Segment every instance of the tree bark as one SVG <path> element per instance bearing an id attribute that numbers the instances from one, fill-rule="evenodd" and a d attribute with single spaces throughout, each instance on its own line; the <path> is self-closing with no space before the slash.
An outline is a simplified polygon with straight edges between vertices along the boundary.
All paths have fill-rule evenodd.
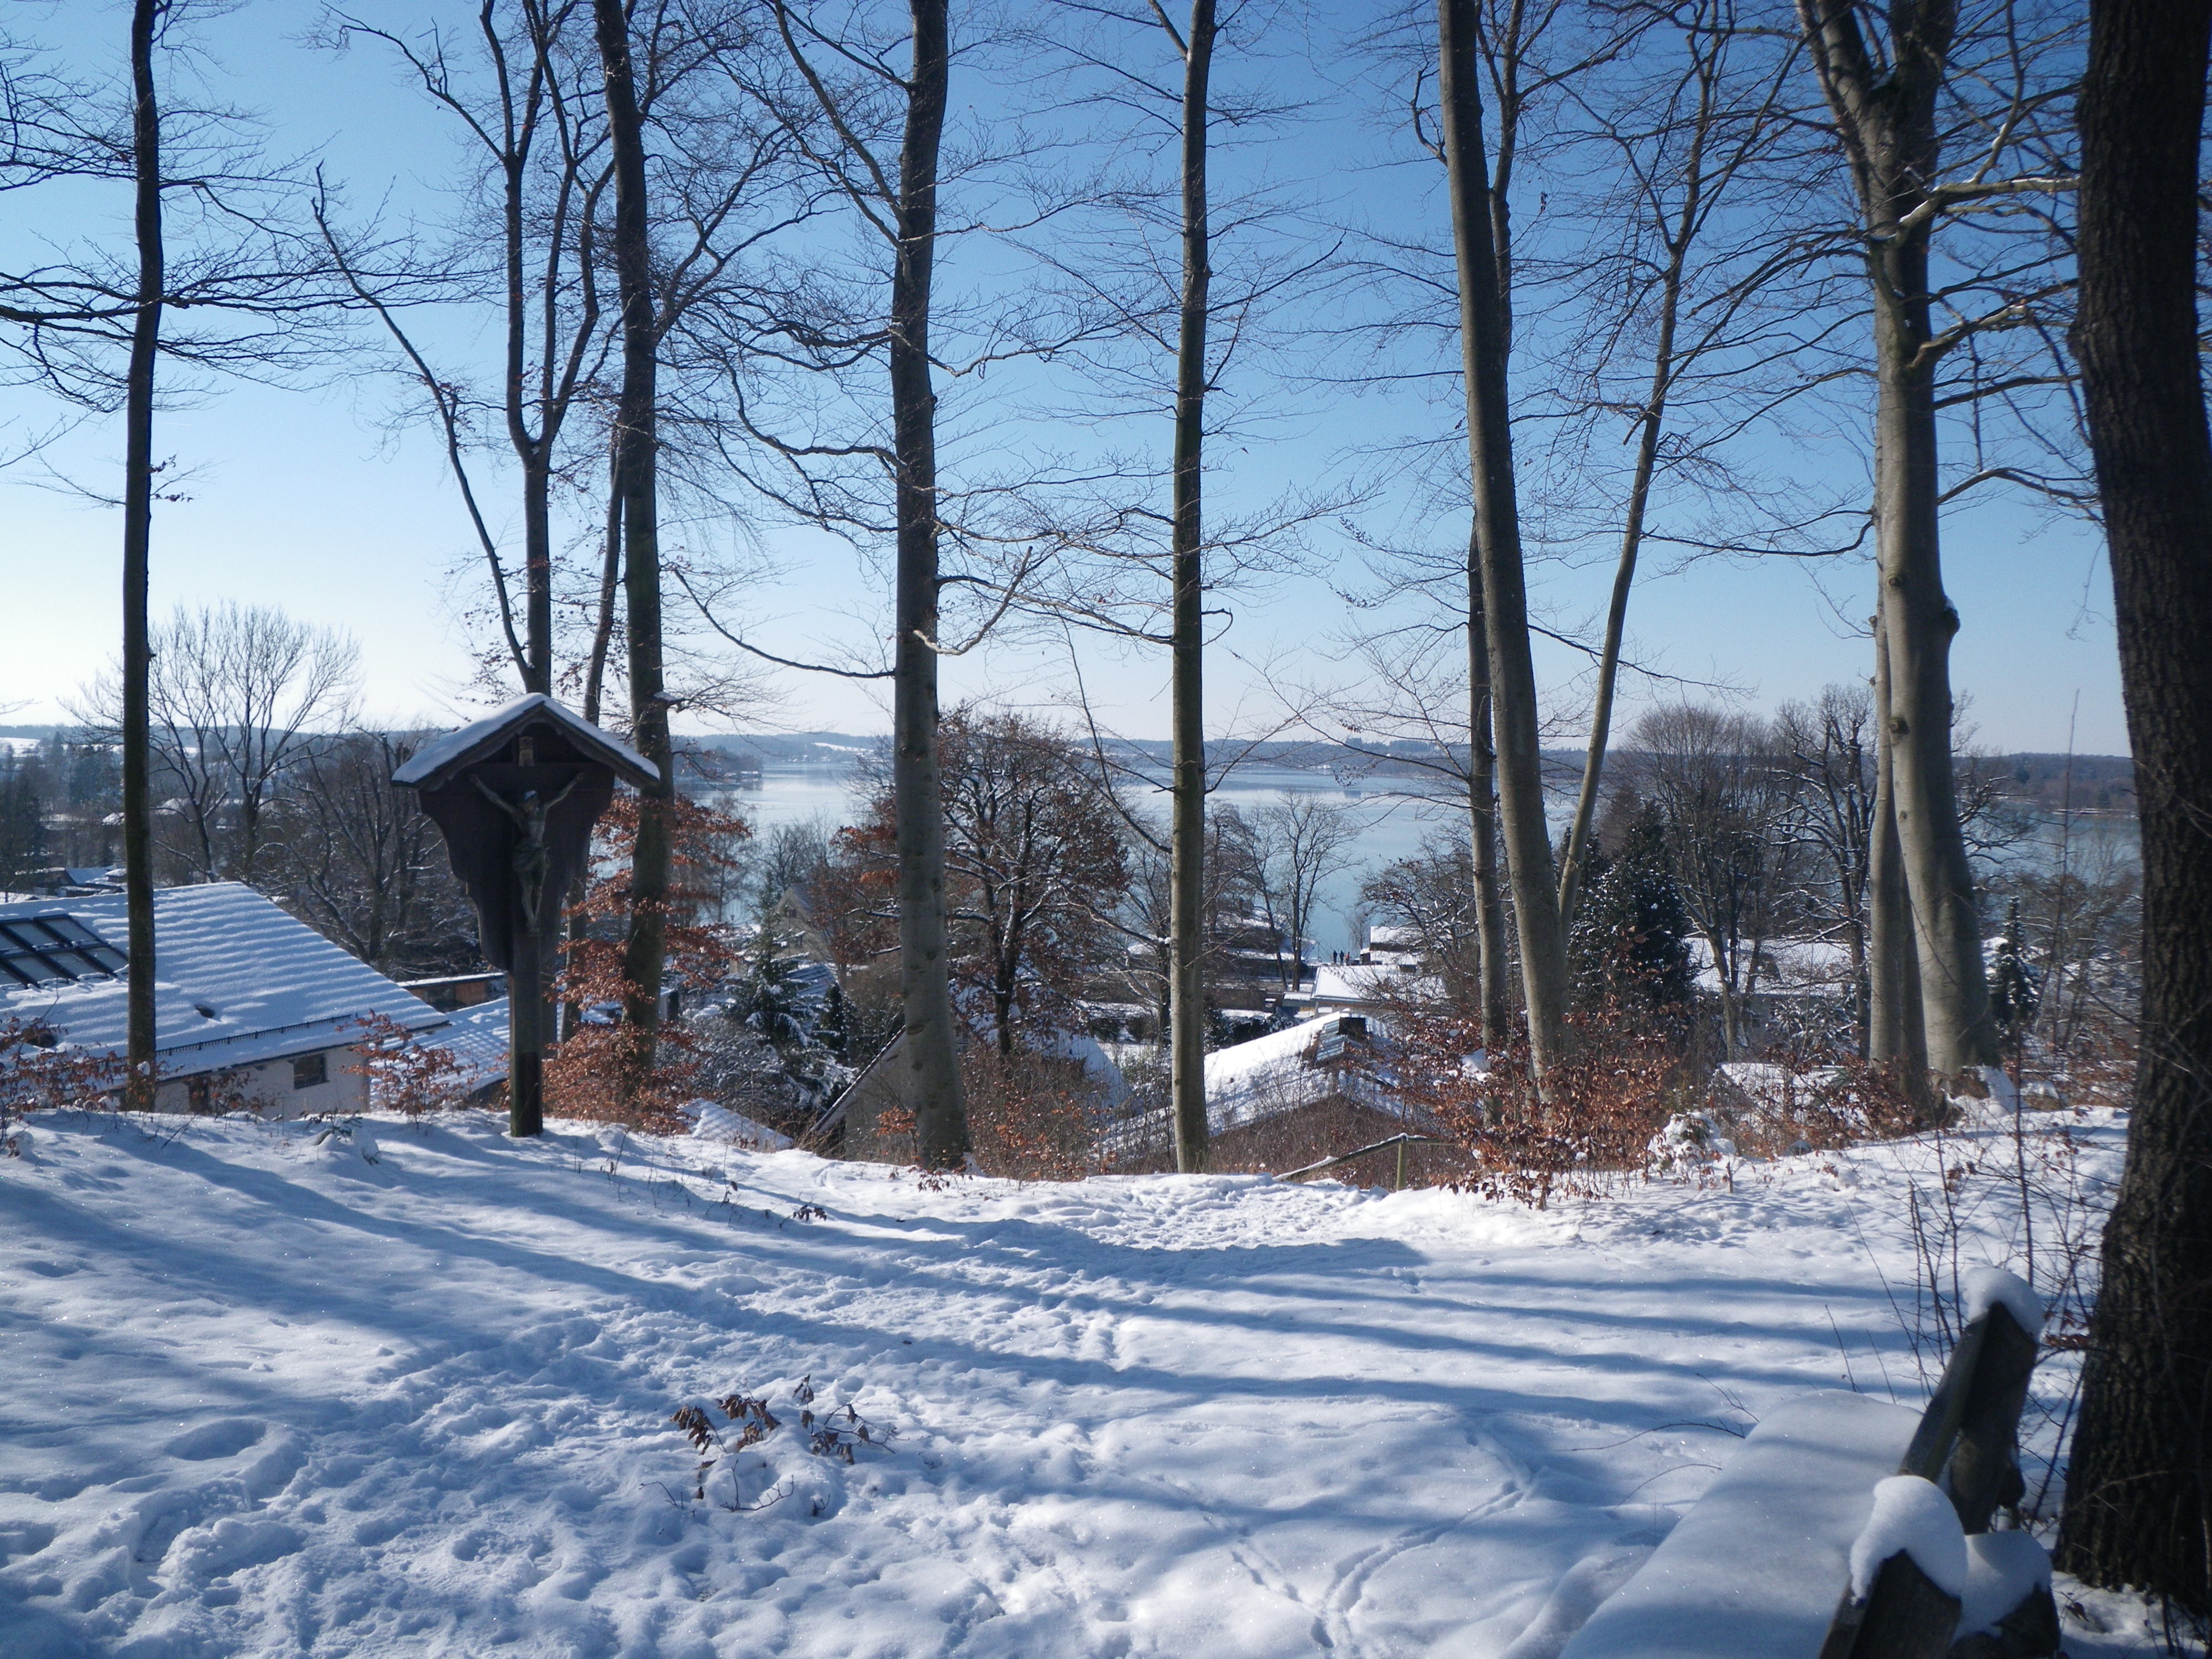
<path id="1" fill-rule="evenodd" d="M 1877 747 L 1875 798 L 1869 853 L 1868 898 L 1868 1058 L 1875 1065 L 1889 1067 L 1917 1097 L 1923 1088 L 1928 1057 L 1910 902 L 1895 812 L 1895 787 L 1889 720 L 1891 688 L 1886 635 L 1878 613 L 1873 624 L 1876 663 L 1873 702 Z"/>
<path id="2" fill-rule="evenodd" d="M 659 1003 L 664 974 L 674 775 L 663 674 L 660 572 L 657 534 L 657 333 L 653 292 L 642 121 L 636 94 L 629 27 L 622 0 L 594 0 L 596 35 L 605 79 L 616 189 L 614 246 L 621 310 L 623 374 L 617 420 L 632 744 L 659 774 L 656 784 L 641 792 L 632 866 L 623 975 L 628 986 L 627 1019 L 641 1034 L 633 1058 L 640 1080 L 655 1066 Z"/>
<path id="3" fill-rule="evenodd" d="M 1210 285 L 1207 127 L 1210 67 L 1216 29 L 1213 0 L 1194 0 L 1188 38 L 1182 42 L 1185 62 L 1181 160 L 1182 267 L 1174 419 L 1171 653 L 1172 755 L 1170 882 L 1170 1086 L 1176 1168 L 1194 1174 L 1206 1167 L 1208 1134 L 1204 1073 L 1206 1038 L 1205 878 L 1206 769 L 1203 728 L 1204 571 L 1201 489 Z"/>
<path id="4" fill-rule="evenodd" d="M 525 692 L 551 694 L 550 471 L 551 421 L 541 440 L 529 432 L 525 404 L 526 370 L 527 294 L 524 265 L 526 229 L 524 197 L 531 137 L 534 130 L 534 97 L 528 101 L 532 112 L 518 149 L 512 137 L 502 158 L 507 326 L 503 392 L 509 439 L 521 469 L 525 551 Z M 533 64 L 532 85 L 543 72 L 542 50 Z M 544 297 L 550 311 L 555 297 L 550 291 Z"/>
<path id="5" fill-rule="evenodd" d="M 2139 1057 L 2124 1174 L 2103 1242 L 2103 1284 L 2093 1316 L 2082 1405 L 2068 1479 L 2058 1564 L 2094 1584 L 2143 1586 L 2202 1613 L 2212 1609 L 2212 433 L 2208 431 L 2195 309 L 2199 143 L 2208 69 L 2208 12 L 2202 0 L 2092 0 L 2089 59 L 2081 96 L 2080 307 L 2075 337 L 2112 569 L 2117 628 L 2142 826 L 2143 966 Z"/>
<path id="6" fill-rule="evenodd" d="M 167 12 L 167 0 L 134 0 L 131 29 L 136 238 L 139 264 L 137 303 L 126 379 L 126 444 L 123 538 L 122 782 L 128 951 L 125 1105 L 131 1109 L 152 1109 L 156 1091 L 156 957 L 150 787 L 149 595 L 155 382 L 165 278 L 159 109 L 152 66 L 155 33 Z"/>
<path id="7" fill-rule="evenodd" d="M 1798 0 L 1802 23 L 1851 167 L 1865 224 L 1877 384 L 1875 485 L 1882 630 L 1889 656 L 1891 700 L 1886 726 L 1892 761 L 1893 814 L 1913 920 L 1929 1065 L 1947 1076 L 1997 1061 L 1972 872 L 1959 820 L 1951 746 L 1953 706 L 1948 656 L 1960 623 L 1942 579 L 1935 375 L 1940 353 L 1934 341 L 1928 276 L 1933 217 L 1924 210 L 1940 156 L 1936 108 L 1956 21 L 1956 0 L 1906 0 L 1890 8 L 1889 66 L 1878 75 L 1856 21 L 1856 0 Z"/>
<path id="8" fill-rule="evenodd" d="M 1544 805 L 1539 723 L 1512 459 L 1506 376 L 1508 322 L 1492 219 L 1504 207 L 1489 179 L 1484 144 L 1474 0 L 1438 0 L 1440 90 L 1457 273 L 1474 527 L 1491 681 L 1500 812 L 1517 930 L 1532 1068 L 1540 1081 L 1564 1056 L 1567 963 Z"/>
<path id="9" fill-rule="evenodd" d="M 932 1169 L 958 1166 L 970 1150 L 950 984 L 944 808 L 938 749 L 939 576 L 933 392 L 928 355 L 939 154 L 949 82 L 947 0 L 912 0 L 913 56 L 899 164 L 896 258 L 890 303 L 889 358 L 896 477 L 896 568 L 893 762 L 904 1060 L 921 1163 Z"/>
<path id="10" fill-rule="evenodd" d="M 1468 574 L 1469 686 L 1469 788 L 1472 880 L 1476 915 L 1480 1030 L 1486 1054 L 1495 1056 L 1507 1039 L 1511 1019 L 1510 965 L 1505 934 L 1504 908 L 1500 886 L 1489 656 L 1478 550 L 1471 536 Z"/>

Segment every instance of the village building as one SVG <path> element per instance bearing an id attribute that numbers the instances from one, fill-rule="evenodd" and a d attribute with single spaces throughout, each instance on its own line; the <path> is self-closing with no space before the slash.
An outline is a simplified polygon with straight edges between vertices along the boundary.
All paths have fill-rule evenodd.
<path id="1" fill-rule="evenodd" d="M 368 1080 L 354 1047 L 382 1022 L 412 1033 L 442 1025 L 447 1017 L 244 884 L 222 883 L 158 890 L 155 895 L 156 1054 L 160 1077 L 155 1109 L 183 1112 L 249 1109 L 283 1117 L 368 1108 Z M 127 923 L 122 894 L 91 893 L 0 905 L 0 1021 L 38 1030 L 37 1050 L 120 1062 L 126 1042 Z"/>
<path id="2" fill-rule="evenodd" d="M 1334 1014 L 1309 1020 L 1207 1054 L 1205 1074 L 1210 1162 L 1218 1169 L 1286 1170 L 1340 1154 L 1401 1133 L 1427 1133 L 1427 1118 L 1403 1099 L 1387 1030 L 1381 1020 L 1364 1014 Z M 1163 1167 L 1171 1155 L 1171 1120 L 1167 1109 L 1158 1108 L 1110 1124 L 1101 1144 L 1109 1166 L 1129 1169 Z"/>

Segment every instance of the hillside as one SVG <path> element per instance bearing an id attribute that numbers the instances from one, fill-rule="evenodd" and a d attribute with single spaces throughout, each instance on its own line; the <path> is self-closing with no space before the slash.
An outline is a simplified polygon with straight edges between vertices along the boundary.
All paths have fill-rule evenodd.
<path id="1" fill-rule="evenodd" d="M 1931 1193 L 1942 1160 L 2010 1165 L 2002 1132 L 1708 1170 L 1704 1185 L 1632 1183 L 1614 1198 L 1534 1210 L 1437 1190 L 1393 1194 L 1243 1177 L 918 1183 L 913 1173 L 568 1124 L 520 1145 L 477 1115 L 347 1126 L 42 1116 L 0 1164 L 0 1647 L 13 1659 L 64 1655 L 1172 1656 L 1502 1654 L 1577 1561 L 1632 1562 L 1698 1492 L 1748 1422 L 1800 1390 L 1848 1387 L 1920 1397 L 1906 1189 Z M 2038 1220 L 2042 1278 L 2118 1170 L 2119 1122 L 2093 1113 L 2032 1140 L 2051 1200 Z M 781 1426 L 737 1460 L 707 1473 L 702 1503 L 672 1410 L 737 1392 L 763 1400 Z M 2002 1181 L 1960 1184 L 1960 1261 L 2020 1261 Z M 874 1431 L 850 1463 L 807 1450 L 799 1419 L 809 1377 L 817 1414 L 849 1401 Z M 2033 1431 L 2067 1396 L 2072 1362 L 2060 1354 L 2040 1372 Z M 2132 1649 L 2070 1625 L 2076 1658 Z M 2118 1599 L 2088 1596 L 2088 1616 L 2130 1630 Z"/>

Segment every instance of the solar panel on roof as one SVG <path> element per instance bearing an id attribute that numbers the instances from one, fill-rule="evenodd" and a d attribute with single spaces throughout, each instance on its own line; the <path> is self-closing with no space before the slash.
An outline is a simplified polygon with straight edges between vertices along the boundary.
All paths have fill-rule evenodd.
<path id="1" fill-rule="evenodd" d="M 127 958 L 100 936 L 66 913 L 0 919 L 0 986 L 70 982 L 122 974 Z"/>

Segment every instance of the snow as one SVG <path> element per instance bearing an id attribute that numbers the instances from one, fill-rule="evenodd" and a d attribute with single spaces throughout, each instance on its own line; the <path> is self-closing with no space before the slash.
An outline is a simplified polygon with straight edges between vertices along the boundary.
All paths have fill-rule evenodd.
<path id="1" fill-rule="evenodd" d="M 1870 1480 L 1832 1490 L 1820 1479 L 1838 1435 L 1890 1469 L 1927 1390 L 1889 1297 L 1914 1272 L 1901 1183 L 1972 1152 L 1972 1136 L 1775 1161 L 1729 1192 L 1658 1183 L 1540 1212 L 1436 1189 L 1391 1194 L 1245 1176 L 1127 1176 L 1063 1184 L 951 1179 L 569 1122 L 516 1142 L 489 1112 L 327 1124 L 36 1113 L 0 1182 L 0 1651 L 15 1659 L 71 1655 L 765 1659 L 1279 1659 L 1687 1651 L 1599 1642 L 1630 1597 L 1682 1627 L 1663 1577 L 1767 1460 L 1771 1497 L 1811 1490 L 1829 1558 L 1825 1623 L 1873 1498 Z M 696 1461 L 669 1414 L 736 1391 L 764 1401 L 783 1426 L 690 1489 Z M 808 1378 L 818 1421 L 844 1401 L 892 1437 L 836 1459 L 810 1452 L 798 1418 Z M 2086 1183 L 2117 1180 L 2122 1120 L 2094 1112 L 2070 1121 Z M 1735 1561 L 1747 1598 L 1771 1594 L 1774 1539 L 1755 1531 Z M 2141 1631 L 2141 1611 L 2074 1588 L 2102 1629 Z M 2079 1358 L 2060 1353 L 2037 1371 L 2038 1395 L 2063 1401 Z M 1985 1209 L 1964 1248 L 2003 1260 L 2008 1236 Z M 1640 1573 L 1569 1640 L 1609 1583 L 1658 1545 Z M 2116 1659 L 2129 1635 L 2103 1644 L 2069 1625 L 2069 1652 Z M 1851 1366 L 1883 1399 L 1839 1393 Z"/>
<path id="2" fill-rule="evenodd" d="M 2040 1334 L 2047 1312 L 2043 1300 L 2028 1285 L 2014 1273 L 2000 1268 L 1984 1267 L 1972 1269 L 1963 1275 L 1960 1284 L 1964 1319 L 1969 1323 L 1995 1306 L 2004 1306 L 2022 1331 L 2032 1336 Z"/>
<path id="3" fill-rule="evenodd" d="M 1777 1112 L 1808 1104 L 1820 1091 L 1846 1075 L 1841 1067 L 1826 1065 L 1799 1070 L 1772 1062 L 1730 1061 L 1715 1067 L 1712 1078 L 1716 1085 L 1724 1084 L 1759 1109 Z"/>
<path id="4" fill-rule="evenodd" d="M 1652 1557 L 1653 1547 L 1632 1545 L 1604 1547 L 1578 1561 L 1560 1580 L 1534 1620 L 1505 1649 L 1499 1659 L 1555 1659 L 1605 1599 L 1627 1582 Z"/>
<path id="5" fill-rule="evenodd" d="M 1365 1016 L 1366 1040 L 1346 1034 L 1344 1064 L 1322 1066 L 1311 1059 L 1322 1041 L 1341 1028 L 1339 1016 L 1304 1022 L 1209 1053 L 1204 1065 L 1209 1130 L 1217 1133 L 1340 1096 L 1382 1109 L 1398 1109 L 1395 1097 L 1361 1067 L 1376 1058 L 1375 1046 L 1385 1039 L 1381 1021 Z"/>
<path id="6" fill-rule="evenodd" d="M 2051 1584 L 2051 1560 L 2044 1546 L 2032 1534 L 2023 1532 L 1978 1534 L 1966 1539 L 1966 1583 L 1957 1632 L 1959 1638 L 1996 1630 L 1997 1626 L 2035 1591 Z"/>
<path id="7" fill-rule="evenodd" d="M 691 1134 L 699 1138 L 735 1145 L 762 1152 L 786 1151 L 795 1144 L 792 1139 L 744 1115 L 725 1109 L 711 1100 L 701 1099 L 687 1103 L 678 1109 L 692 1123 Z"/>
<path id="8" fill-rule="evenodd" d="M 589 752 L 599 751 L 619 772 L 626 766 L 635 770 L 629 781 L 657 776 L 658 769 L 634 750 L 544 693 L 532 693 L 508 702 L 479 720 L 458 729 L 416 750 L 393 775 L 392 782 L 399 787 L 418 787 L 450 764 L 466 758 L 473 750 L 490 740 L 504 727 L 533 713 L 543 713 L 562 726 Z"/>
<path id="9" fill-rule="evenodd" d="M 1315 969 L 1313 983 L 1304 999 L 1315 1006 L 1358 1008 L 1376 1004 L 1395 996 L 1404 996 L 1423 988 L 1425 982 L 1408 976 L 1413 963 L 1403 964 L 1320 964 Z"/>
<path id="10" fill-rule="evenodd" d="M 505 1079 L 508 1071 L 509 999 L 501 996 L 451 1014 L 446 1025 L 425 1035 L 419 1041 L 420 1047 L 441 1048 L 452 1056 L 456 1066 L 451 1081 L 464 1094 Z"/>
<path id="11" fill-rule="evenodd" d="M 1875 1507 L 1875 1477 L 1897 1466 L 1918 1422 L 1917 1411 L 1856 1394 L 1824 1391 L 1792 1399 L 1766 1414 L 1644 1566 L 1565 1647 L 1564 1659 L 1707 1659 L 1720 1654 L 1759 1654 L 1769 1659 L 1814 1659 L 1834 1614 L 1860 1537 Z"/>
<path id="12" fill-rule="evenodd" d="M 2004 1069 L 1998 1066 L 1985 1066 L 1978 1068 L 1978 1074 L 1989 1093 L 1989 1098 L 2001 1111 L 2010 1112 L 2017 1109 L 2022 1105 L 2021 1092 Z"/>
<path id="13" fill-rule="evenodd" d="M 244 884 L 221 883 L 160 890 L 155 893 L 157 1051 L 166 1073 L 189 1073 L 327 1049 L 352 1041 L 364 1016 L 382 1015 L 412 1030 L 441 1024 L 446 1017 Z M 125 984 L 116 977 L 21 988 L 0 994 L 0 1017 L 43 1021 L 76 1047 L 95 1052 L 120 1052 L 126 1037 Z M 66 913 L 124 951 L 127 946 L 126 899 L 120 894 L 98 894 L 0 908 L 0 918 Z"/>
<path id="14" fill-rule="evenodd" d="M 1952 1597 L 1960 1597 L 1966 1585 L 1967 1559 L 1964 1536 L 1956 1510 L 1939 1486 L 1920 1476 L 1899 1474 L 1883 1479 L 1874 1487 L 1872 1512 L 1851 1545 L 1850 1554 L 1850 1594 L 1856 1601 L 1866 1600 L 1883 1565 L 1895 1555 L 1907 1554 L 1936 1587 Z"/>

